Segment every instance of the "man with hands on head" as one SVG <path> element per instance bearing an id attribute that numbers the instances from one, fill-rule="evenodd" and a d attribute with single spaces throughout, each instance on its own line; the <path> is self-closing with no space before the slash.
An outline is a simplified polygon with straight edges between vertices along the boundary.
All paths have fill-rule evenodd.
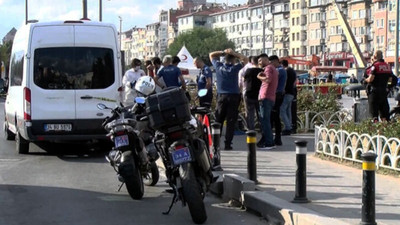
<path id="1" fill-rule="evenodd" d="M 238 116 L 238 111 L 240 100 L 240 94 L 238 78 L 238 73 L 248 61 L 247 57 L 239 53 L 234 52 L 232 49 L 228 48 L 223 51 L 215 51 L 210 53 L 209 57 L 216 72 L 217 90 L 217 108 L 215 114 L 216 118 L 216 122 L 223 124 L 226 118 L 227 124 L 225 138 L 225 150 L 232 150 L 232 140 L 234 135 L 234 131 Z M 220 56 L 225 56 L 225 64 L 220 61 Z"/>

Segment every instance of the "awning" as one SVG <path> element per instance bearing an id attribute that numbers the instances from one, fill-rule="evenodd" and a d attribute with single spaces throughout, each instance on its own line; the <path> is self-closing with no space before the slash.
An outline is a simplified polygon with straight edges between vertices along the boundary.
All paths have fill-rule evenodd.
<path id="1" fill-rule="evenodd" d="M 347 72 L 348 70 L 348 68 L 344 66 L 313 66 L 311 70 L 315 72 Z"/>
<path id="2" fill-rule="evenodd" d="M 385 62 L 390 63 L 394 63 L 395 59 L 395 57 L 393 56 L 389 56 L 385 58 Z M 400 57 L 398 58 L 400 59 Z M 398 61 L 400 62 L 400 60 Z"/>

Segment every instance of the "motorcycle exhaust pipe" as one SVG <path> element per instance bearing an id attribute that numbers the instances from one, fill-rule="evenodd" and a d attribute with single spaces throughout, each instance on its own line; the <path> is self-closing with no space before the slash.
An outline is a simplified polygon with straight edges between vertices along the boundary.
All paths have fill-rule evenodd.
<path id="1" fill-rule="evenodd" d="M 211 168 L 211 164 L 209 156 L 205 150 L 206 148 L 205 143 L 204 141 L 200 139 L 196 139 L 195 141 L 194 139 L 194 150 L 196 161 L 197 161 L 199 166 L 201 167 L 203 171 L 207 173 Z"/>

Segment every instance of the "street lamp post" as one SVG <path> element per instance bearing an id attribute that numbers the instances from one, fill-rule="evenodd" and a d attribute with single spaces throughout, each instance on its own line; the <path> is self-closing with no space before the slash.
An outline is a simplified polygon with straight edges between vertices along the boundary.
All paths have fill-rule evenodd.
<path id="1" fill-rule="evenodd" d="M 263 0 L 262 3 L 262 12 L 263 16 L 262 14 L 263 26 L 262 25 L 263 32 L 263 49 L 262 53 L 265 53 L 265 40 L 266 42 L 265 37 L 265 0 Z"/>
<path id="2" fill-rule="evenodd" d="M 396 23 L 395 30 L 395 61 L 394 59 L 395 66 L 395 75 L 398 76 L 399 76 L 399 41 L 399 23 L 400 15 L 399 17 L 400 12 L 400 8 L 399 10 L 400 4 L 400 0 L 397 0 L 396 11 Z"/>
<path id="3" fill-rule="evenodd" d="M 99 20 L 101 23 L 102 19 L 102 0 L 99 0 Z"/>
<path id="4" fill-rule="evenodd" d="M 25 24 L 27 24 L 28 18 L 28 0 L 25 0 Z"/>
<path id="5" fill-rule="evenodd" d="M 87 19 L 87 0 L 82 0 L 83 8 L 83 18 L 81 19 L 85 19 L 83 20 Z"/>
<path id="6" fill-rule="evenodd" d="M 120 16 L 118 16 L 120 20 L 120 30 L 119 34 L 120 36 L 119 35 L 120 41 L 120 51 L 122 51 L 122 17 Z"/>

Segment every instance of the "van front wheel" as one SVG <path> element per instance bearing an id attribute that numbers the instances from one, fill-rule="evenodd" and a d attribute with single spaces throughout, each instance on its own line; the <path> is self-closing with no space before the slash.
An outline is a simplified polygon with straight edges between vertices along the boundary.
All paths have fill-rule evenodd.
<path id="1" fill-rule="evenodd" d="M 29 152 L 29 142 L 22 137 L 19 133 L 18 131 L 15 137 L 16 145 L 16 149 L 19 154 L 28 154 Z"/>

